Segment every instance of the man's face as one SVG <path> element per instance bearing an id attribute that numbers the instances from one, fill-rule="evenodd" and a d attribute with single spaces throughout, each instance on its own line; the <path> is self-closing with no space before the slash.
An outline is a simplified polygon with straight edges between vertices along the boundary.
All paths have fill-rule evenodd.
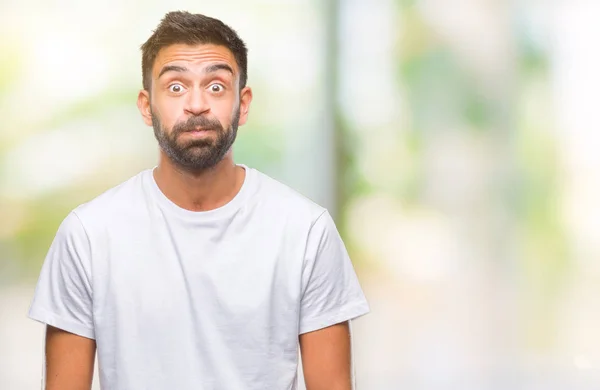
<path id="1" fill-rule="evenodd" d="M 251 95 L 248 88 L 239 91 L 239 72 L 234 56 L 226 47 L 208 44 L 192 45 L 176 44 L 163 48 L 159 52 L 153 65 L 151 94 L 141 92 L 137 102 L 147 123 L 150 121 L 156 138 L 161 148 L 170 160 L 182 168 L 193 171 L 200 171 L 211 168 L 221 161 L 230 150 L 235 139 L 240 121 L 245 122 Z"/>

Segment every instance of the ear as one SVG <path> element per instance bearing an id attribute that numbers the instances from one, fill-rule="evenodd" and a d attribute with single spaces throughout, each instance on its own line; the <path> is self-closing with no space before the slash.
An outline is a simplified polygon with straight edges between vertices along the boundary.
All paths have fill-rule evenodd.
<path id="1" fill-rule="evenodd" d="M 247 120 L 250 106 L 253 97 L 251 87 L 244 87 L 240 94 L 240 113 L 239 124 L 240 126 L 245 124 Z"/>
<path id="2" fill-rule="evenodd" d="M 152 117 L 150 101 L 150 96 L 148 92 L 144 89 L 139 92 L 137 101 L 137 105 L 140 112 L 142 116 L 144 123 L 149 126 L 152 126 Z"/>

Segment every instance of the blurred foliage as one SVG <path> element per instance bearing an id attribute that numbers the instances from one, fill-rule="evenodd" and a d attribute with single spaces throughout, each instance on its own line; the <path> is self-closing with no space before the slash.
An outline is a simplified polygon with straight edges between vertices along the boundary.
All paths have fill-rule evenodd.
<path id="1" fill-rule="evenodd" d="M 555 133 L 556 129 L 554 123 L 552 93 L 550 89 L 550 65 L 546 51 L 523 30 L 518 35 L 518 45 L 519 63 L 518 72 L 520 91 L 516 106 L 518 113 L 516 146 L 519 180 L 513 187 L 518 189 L 517 216 L 522 240 L 521 269 L 524 278 L 523 289 L 532 324 L 528 327 L 523 337 L 532 347 L 543 349 L 550 345 L 558 324 L 554 319 L 555 302 L 559 299 L 566 285 L 571 268 L 566 228 L 561 220 L 559 203 L 560 179 L 558 149 Z M 536 108 L 540 106 L 544 108 L 542 115 Z"/>
<path id="2" fill-rule="evenodd" d="M 550 312 L 565 284 L 569 268 L 569 255 L 565 229 L 559 214 L 559 185 L 558 152 L 554 130 L 553 107 L 548 53 L 521 24 L 512 30 L 516 56 L 514 89 L 506 99 L 511 101 L 508 109 L 505 102 L 492 100 L 486 96 L 492 96 L 457 59 L 457 53 L 437 36 L 420 13 L 419 1 L 399 0 L 401 30 L 399 34 L 399 83 L 405 91 L 411 120 L 405 140 L 416 166 L 422 166 L 423 148 L 437 132 L 463 131 L 481 133 L 492 138 L 499 149 L 504 151 L 502 164 L 509 174 L 497 177 L 493 187 L 498 190 L 498 207 L 507 213 L 511 227 L 518 232 L 518 253 L 515 265 L 523 276 L 522 287 L 527 309 L 534 307 L 538 311 L 525 316 L 535 323 L 526 339 L 538 346 L 547 345 L 554 330 Z M 401 193 L 412 204 L 422 202 L 423 170 L 418 168 L 418 173 L 405 186 L 412 189 Z"/>
<path id="3" fill-rule="evenodd" d="M 22 65 L 20 61 L 22 57 L 17 46 L 9 39 L 2 39 L 0 42 L 0 52 L 2 52 L 2 56 L 0 56 L 0 100 L 6 96 L 6 92 L 10 86 L 17 82 L 17 76 Z"/>
<path id="4" fill-rule="evenodd" d="M 426 23 L 413 2 L 402 2 L 406 4 L 402 8 L 400 25 L 402 26 L 399 45 L 401 52 L 399 60 L 400 72 L 400 83 L 406 91 L 414 124 L 412 130 L 420 134 L 438 130 L 447 131 L 460 126 L 452 126 L 452 122 L 459 124 L 465 123 L 470 125 L 462 128 L 477 130 L 490 130 L 494 116 L 494 102 L 488 98 L 486 92 L 469 71 L 459 64 L 455 53 L 435 35 Z M 444 125 L 439 124 L 442 120 Z"/>

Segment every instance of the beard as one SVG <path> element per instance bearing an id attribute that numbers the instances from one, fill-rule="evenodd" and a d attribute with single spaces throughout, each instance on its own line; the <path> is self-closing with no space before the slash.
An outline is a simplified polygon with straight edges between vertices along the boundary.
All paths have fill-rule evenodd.
<path id="1" fill-rule="evenodd" d="M 240 114 L 239 106 L 232 117 L 231 124 L 227 131 L 217 119 L 200 116 L 190 117 L 187 121 L 175 124 L 171 131 L 165 131 L 158 115 L 152 112 L 152 122 L 155 136 L 161 149 L 176 165 L 188 171 L 199 172 L 212 168 L 220 162 L 231 148 L 236 138 Z M 216 138 L 212 137 L 200 139 L 181 140 L 180 136 L 186 132 L 193 131 L 199 127 L 203 130 L 216 132 Z"/>

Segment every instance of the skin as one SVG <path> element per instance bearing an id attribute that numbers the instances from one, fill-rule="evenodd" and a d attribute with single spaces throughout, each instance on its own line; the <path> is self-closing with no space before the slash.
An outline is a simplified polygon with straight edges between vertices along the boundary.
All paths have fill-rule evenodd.
<path id="1" fill-rule="evenodd" d="M 76 335 L 47 325 L 46 330 L 46 343 L 45 347 L 46 359 L 46 390 L 90 390 L 92 385 L 96 347 L 95 340 Z"/>
<path id="2" fill-rule="evenodd" d="M 312 332 L 305 333 L 299 336 L 300 348 L 305 382 L 307 390 L 352 390 L 351 373 L 351 341 L 348 321 Z"/>
<path id="3" fill-rule="evenodd" d="M 190 123 L 190 118 L 206 118 L 213 122 L 218 120 L 223 131 L 230 132 L 239 109 L 239 126 L 246 123 L 252 96 L 251 87 L 239 88 L 239 70 L 233 54 L 226 47 L 210 44 L 188 45 L 176 44 L 161 49 L 153 65 L 151 91 L 141 90 L 138 96 L 137 105 L 144 121 L 149 126 L 157 126 L 167 135 L 173 135 L 174 126 Z M 238 192 L 244 180 L 245 170 L 234 163 L 231 148 L 214 166 L 204 169 L 195 169 L 178 164 L 161 148 L 158 165 L 154 172 L 156 183 L 167 198 L 180 207 L 192 211 L 206 211 L 226 205 Z M 300 335 L 299 340 L 304 373 L 307 390 L 351 390 L 350 369 L 350 335 L 347 322 Z M 46 390 L 90 390 L 91 386 L 96 348 L 95 341 L 48 326 L 46 340 Z M 177 146 L 198 145 L 187 149 L 191 154 L 202 155 L 203 149 L 215 144 L 220 134 L 216 130 L 196 132 L 182 132 L 174 138 Z"/>

